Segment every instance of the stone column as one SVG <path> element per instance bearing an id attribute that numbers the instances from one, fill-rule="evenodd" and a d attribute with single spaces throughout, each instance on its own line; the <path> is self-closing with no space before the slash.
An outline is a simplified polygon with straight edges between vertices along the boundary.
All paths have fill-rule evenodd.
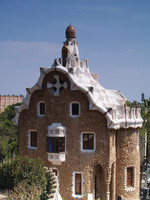
<path id="1" fill-rule="evenodd" d="M 116 200 L 116 162 L 114 162 L 112 166 L 112 200 Z"/>
<path id="2" fill-rule="evenodd" d="M 102 167 L 104 172 L 104 176 L 106 185 L 106 200 L 110 200 L 110 187 L 111 177 L 111 173 L 112 163 L 102 163 Z"/>
<path id="3" fill-rule="evenodd" d="M 106 200 L 110 200 L 110 182 L 107 182 L 107 187 L 106 196 Z"/>

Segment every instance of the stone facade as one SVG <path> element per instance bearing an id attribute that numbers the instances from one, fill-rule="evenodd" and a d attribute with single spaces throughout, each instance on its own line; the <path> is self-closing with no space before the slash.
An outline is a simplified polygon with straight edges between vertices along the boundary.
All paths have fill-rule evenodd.
<path id="1" fill-rule="evenodd" d="M 20 107 L 16 107 L 16 116 L 13 122 L 18 126 L 19 134 L 19 155 L 28 155 L 31 157 L 40 157 L 44 162 L 46 167 L 53 169 L 57 174 L 59 182 L 59 193 L 67 200 L 71 200 L 78 198 L 85 200 L 93 200 L 100 196 L 102 200 L 116 200 L 119 195 L 124 200 L 139 200 L 139 165 L 140 161 L 139 156 L 138 129 L 142 124 L 142 120 L 139 114 L 139 110 L 133 111 L 129 114 L 126 105 L 126 98 L 121 94 L 114 91 L 108 91 L 101 87 L 96 79 L 94 79 L 87 66 L 87 61 L 80 62 L 78 48 L 75 42 L 75 33 L 72 27 L 67 32 L 70 36 L 65 44 L 67 52 L 63 52 L 62 59 L 59 63 L 56 59 L 51 68 L 40 68 L 41 74 L 37 83 L 31 88 L 27 89 L 27 96 L 24 104 Z M 39 105 L 41 101 L 44 106 L 44 112 L 39 115 Z M 72 112 L 72 103 L 75 103 L 75 107 L 80 111 L 73 115 Z M 31 138 L 32 131 L 36 134 L 35 145 L 31 144 L 32 136 Z M 60 152 L 54 150 L 57 146 Z M 87 148 L 87 144 L 92 146 Z M 92 140 L 88 139 L 92 136 Z"/>

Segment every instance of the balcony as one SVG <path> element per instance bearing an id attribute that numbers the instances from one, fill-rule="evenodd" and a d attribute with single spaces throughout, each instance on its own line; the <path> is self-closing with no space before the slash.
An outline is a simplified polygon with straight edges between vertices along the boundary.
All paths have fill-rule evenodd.
<path id="1" fill-rule="evenodd" d="M 63 152 L 61 153 L 47 153 L 48 155 L 48 161 L 52 162 L 53 165 L 61 165 L 63 161 L 64 163 L 66 158 L 65 155 L 65 153 Z"/>

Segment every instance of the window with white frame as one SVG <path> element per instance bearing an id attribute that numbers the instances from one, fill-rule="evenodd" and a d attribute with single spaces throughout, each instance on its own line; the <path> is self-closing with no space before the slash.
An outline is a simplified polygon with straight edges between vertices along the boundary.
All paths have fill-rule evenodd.
<path id="1" fill-rule="evenodd" d="M 81 134 L 81 151 L 86 152 L 94 152 L 96 149 L 96 140 L 95 133 L 93 132 L 84 132 L 82 133 Z"/>
<path id="2" fill-rule="evenodd" d="M 73 197 L 74 197 L 77 198 L 75 197 L 82 198 L 83 192 L 83 174 L 79 172 L 74 172 L 73 175 Z"/>
<path id="3" fill-rule="evenodd" d="M 46 107 L 45 102 L 39 102 L 38 105 L 38 115 L 42 117 L 43 116 L 45 116 L 46 112 Z"/>
<path id="4" fill-rule="evenodd" d="M 37 141 L 37 131 L 33 130 L 30 130 L 28 133 L 28 148 L 31 149 L 37 149 L 38 146 Z"/>
<path id="5" fill-rule="evenodd" d="M 73 117 L 79 117 L 80 115 L 80 103 L 78 102 L 71 102 L 70 105 L 70 116 Z"/>
<path id="6" fill-rule="evenodd" d="M 126 167 L 125 168 L 125 174 L 124 179 L 125 177 L 124 181 L 126 182 L 124 182 L 125 190 L 129 192 L 130 191 L 134 191 L 136 188 L 136 167 L 134 166 L 128 166 Z"/>
<path id="7" fill-rule="evenodd" d="M 127 187 L 134 187 L 134 167 L 127 167 Z"/>

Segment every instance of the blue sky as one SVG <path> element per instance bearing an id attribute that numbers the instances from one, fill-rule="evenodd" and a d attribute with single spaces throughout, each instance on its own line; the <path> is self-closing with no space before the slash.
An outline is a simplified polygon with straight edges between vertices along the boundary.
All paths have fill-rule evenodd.
<path id="1" fill-rule="evenodd" d="M 113 89 L 121 91 L 130 101 L 136 100 L 141 101 L 141 93 L 145 93 L 146 98 L 150 98 L 150 0 L 63 0 L 0 0 L 0 95 L 14 94 L 19 95 L 21 94 L 26 95 L 25 87 L 32 87 L 38 80 L 40 73 L 39 68 L 51 66 L 55 58 L 61 57 L 61 50 L 65 36 L 65 28 L 71 23 L 75 28 L 77 32 L 77 37 L 76 39 L 79 43 L 79 50 L 81 59 L 87 58 L 91 72 L 99 74 L 99 81 L 102 86 L 108 89 Z"/>

